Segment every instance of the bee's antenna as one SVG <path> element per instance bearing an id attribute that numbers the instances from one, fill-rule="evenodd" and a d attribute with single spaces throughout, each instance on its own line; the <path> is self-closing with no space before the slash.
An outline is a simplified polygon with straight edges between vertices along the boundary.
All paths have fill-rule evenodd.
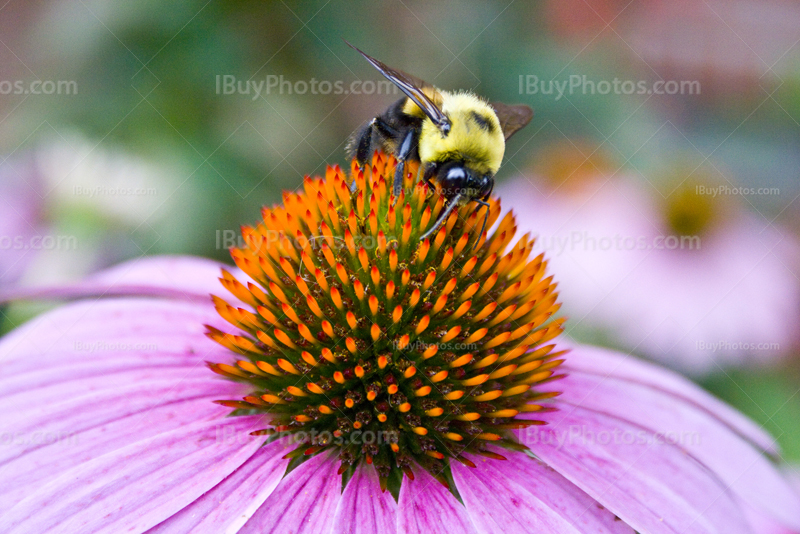
<path id="1" fill-rule="evenodd" d="M 462 194 L 458 192 L 450 201 L 438 218 L 433 227 L 420 237 L 420 241 L 424 240 L 428 238 L 436 231 L 437 231 L 450 214 L 457 206 Z"/>

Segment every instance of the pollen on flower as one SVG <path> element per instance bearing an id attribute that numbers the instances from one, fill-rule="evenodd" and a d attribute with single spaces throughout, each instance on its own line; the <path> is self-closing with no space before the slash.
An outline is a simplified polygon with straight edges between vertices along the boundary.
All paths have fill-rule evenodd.
<path id="1" fill-rule="evenodd" d="M 349 178 L 338 166 L 327 169 L 325 178 L 304 178 L 303 192 L 283 194 L 283 205 L 263 210 L 260 224 L 242 229 L 245 246 L 230 250 L 235 263 L 251 280 L 242 282 L 225 270 L 220 279 L 224 287 L 248 308 L 232 306 L 220 297 L 213 297 L 217 312 L 238 331 L 230 334 L 208 326 L 208 336 L 240 356 L 236 363 L 209 363 L 213 372 L 250 385 L 253 391 L 242 399 L 225 399 L 217 402 L 245 413 L 264 413 L 271 425 L 258 434 L 292 434 L 299 444 L 290 455 L 295 460 L 335 448 L 345 477 L 360 461 L 375 466 L 384 489 L 400 483 L 403 473 L 413 479 L 412 465 L 423 467 L 445 484 L 450 460 L 472 465 L 464 453 L 503 458 L 488 445 L 522 449 L 511 431 L 540 422 L 517 419 L 517 414 L 548 410 L 540 403 L 554 393 L 537 391 L 537 385 L 556 378 L 561 356 L 549 342 L 561 332 L 563 320 L 551 318 L 560 307 L 552 277 L 545 277 L 546 263 L 541 255 L 529 260 L 533 241 L 526 235 L 509 248 L 516 230 L 513 215 L 506 214 L 493 233 L 479 235 L 484 215 L 473 202 L 459 207 L 430 239 L 419 240 L 445 207 L 443 198 L 415 179 L 418 166 L 409 165 L 403 190 L 396 200 L 390 193 L 396 160 L 376 152 L 370 169 L 359 170 L 354 161 Z M 501 213 L 499 201 L 491 199 L 487 227 L 491 228 Z"/>

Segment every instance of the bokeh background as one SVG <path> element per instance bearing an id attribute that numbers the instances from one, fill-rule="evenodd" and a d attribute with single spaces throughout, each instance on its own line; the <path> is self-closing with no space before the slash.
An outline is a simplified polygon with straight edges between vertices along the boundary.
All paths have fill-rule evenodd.
<path id="1" fill-rule="evenodd" d="M 788 461 L 800 463 L 800 362 L 797 339 L 800 310 L 800 200 L 800 4 L 776 0 L 558 0 L 531 2 L 327 1 L 200 1 L 8 0 L 0 8 L 0 288 L 64 283 L 121 260 L 156 254 L 191 254 L 226 260 L 232 232 L 258 218 L 260 207 L 280 201 L 282 191 L 298 188 L 304 175 L 323 173 L 326 164 L 346 163 L 345 144 L 352 132 L 398 97 L 372 68 L 342 42 L 343 37 L 383 61 L 446 89 L 470 89 L 493 100 L 527 104 L 535 109 L 534 121 L 511 140 L 496 183 L 519 214 L 519 229 L 538 235 L 561 287 L 569 334 L 578 340 L 609 346 L 674 367 L 763 424 L 781 441 Z M 0 331 L 8 331 L 42 309 L 40 305 L 16 305 L 0 309 Z M 653 247 L 654 243 L 678 243 L 681 236 L 699 239 L 703 247 Z"/>

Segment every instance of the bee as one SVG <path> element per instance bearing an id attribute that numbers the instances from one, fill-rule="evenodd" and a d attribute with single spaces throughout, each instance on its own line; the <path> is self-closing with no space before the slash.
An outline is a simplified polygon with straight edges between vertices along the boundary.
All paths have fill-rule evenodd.
<path id="1" fill-rule="evenodd" d="M 393 192 L 395 200 L 402 189 L 406 161 L 417 161 L 426 184 L 433 190 L 437 190 L 431 180 L 437 181 L 439 194 L 445 198 L 446 206 L 434 224 L 420 239 L 426 239 L 439 229 L 455 208 L 473 201 L 486 209 L 481 236 L 484 232 L 489 213 L 488 199 L 492 193 L 495 175 L 501 165 L 507 140 L 516 132 L 529 123 L 533 115 L 532 109 L 525 105 L 508 105 L 500 103 L 489 103 L 469 92 L 452 92 L 441 90 L 411 75 L 389 67 L 345 41 L 349 46 L 357 51 L 384 76 L 401 90 L 405 96 L 367 123 L 351 138 L 348 149 L 362 170 L 375 148 L 379 147 L 385 152 L 394 155 L 398 162 L 393 180 Z"/>

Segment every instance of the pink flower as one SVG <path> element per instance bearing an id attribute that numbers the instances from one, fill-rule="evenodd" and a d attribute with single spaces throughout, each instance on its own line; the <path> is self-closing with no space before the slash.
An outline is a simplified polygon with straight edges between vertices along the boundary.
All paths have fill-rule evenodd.
<path id="1" fill-rule="evenodd" d="M 3 443 L 0 452 L 0 518 L 6 532 L 436 532 L 530 532 L 532 528 L 566 532 L 751 532 L 743 509 L 800 532 L 800 500 L 765 455 L 778 454 L 772 439 L 747 419 L 677 375 L 618 353 L 576 345 L 563 365 L 569 376 L 550 387 L 564 393 L 551 404 L 559 410 L 536 416 L 549 424 L 518 432 L 534 456 L 501 450 L 507 461 L 475 457 L 476 469 L 452 462 L 453 479 L 463 504 L 427 473 L 414 468 L 415 480 L 402 483 L 398 502 L 380 490 L 374 469 L 362 464 L 342 492 L 338 458 L 322 453 L 285 475 L 289 461 L 281 458 L 292 449 L 286 438 L 262 447 L 264 439 L 248 434 L 265 426 L 262 416 L 228 417 L 230 410 L 211 401 L 244 396 L 247 388 L 209 372 L 203 361 L 233 361 L 229 352 L 204 336 L 204 324 L 225 328 L 206 295 L 217 291 L 219 264 L 191 258 L 155 258 L 124 264 L 104 274 L 90 291 L 103 293 L 111 287 L 139 287 L 154 298 L 85 299 L 40 316 L 0 341 L 0 417 Z"/>
<path id="2" fill-rule="evenodd" d="M 678 375 L 611 351 L 577 345 L 566 354 L 548 340 L 560 333 L 560 321 L 549 319 L 558 301 L 540 259 L 529 261 L 527 240 L 505 251 L 514 234 L 514 217 L 505 216 L 492 236 L 478 234 L 479 217 L 466 206 L 430 240 L 416 240 L 444 205 L 419 186 L 392 205 L 384 178 L 357 176 L 358 190 L 376 194 L 353 195 L 333 168 L 328 182 L 305 180 L 306 194 L 285 195 L 285 207 L 264 210 L 263 224 L 242 230 L 247 246 L 231 251 L 242 272 L 206 260 L 161 256 L 124 264 L 52 296 L 82 297 L 78 301 L 42 315 L 0 340 L 0 521 L 4 532 L 528 533 L 534 531 L 620 533 L 749 533 L 768 524 L 800 532 L 800 498 L 769 458 L 778 454 L 773 440 L 750 421 Z M 324 243 L 345 242 L 340 248 L 298 240 L 319 224 Z M 375 215 L 383 203 L 382 217 L 397 234 L 392 249 Z M 220 294 L 219 279 L 235 298 L 232 305 L 208 294 Z M 378 239 L 368 253 L 363 236 L 371 226 Z M 376 158 L 377 172 L 392 176 L 393 167 Z M 499 205 L 492 200 L 489 220 L 499 217 Z M 312 434 L 333 420 L 334 432 Z M 346 209 L 335 210 L 334 194 Z M 385 423 L 391 432 L 373 432 Z"/>
<path id="3" fill-rule="evenodd" d="M 6 286 L 19 278 L 27 265 L 31 262 L 36 254 L 36 248 L 32 246 L 42 230 L 41 195 L 39 180 L 32 161 L 5 160 L 0 167 L 0 287 Z"/>
<path id="4" fill-rule="evenodd" d="M 572 327 L 606 331 L 621 346 L 688 373 L 708 373 L 720 365 L 765 363 L 785 356 L 798 342 L 796 325 L 800 315 L 800 285 L 797 277 L 799 248 L 790 235 L 769 222 L 735 210 L 715 228 L 700 233 L 676 231 L 667 224 L 661 197 L 627 177 L 604 178 L 595 168 L 595 176 L 585 178 L 580 185 L 552 189 L 535 178 L 519 177 L 497 188 L 506 205 L 516 212 L 522 228 L 530 228 L 538 239 L 534 251 L 546 251 L 553 272 L 557 273 L 565 306 Z"/>

